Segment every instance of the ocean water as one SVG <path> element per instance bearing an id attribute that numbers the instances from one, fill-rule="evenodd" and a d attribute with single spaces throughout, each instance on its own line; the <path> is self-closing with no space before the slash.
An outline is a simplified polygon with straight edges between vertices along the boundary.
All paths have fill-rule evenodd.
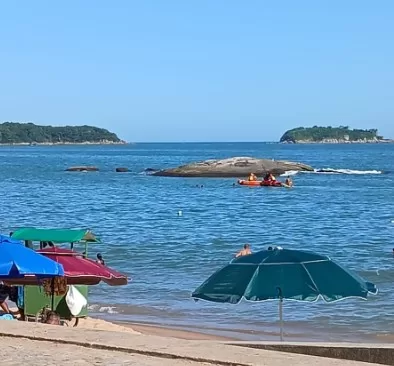
<path id="1" fill-rule="evenodd" d="M 0 147 L 0 180 L 1 210 L 0 231 L 5 234 L 20 226 L 91 228 L 104 242 L 88 247 L 91 257 L 101 251 L 108 265 L 128 274 L 133 280 L 125 287 L 110 287 L 104 284 L 92 287 L 90 291 L 90 313 L 110 320 L 140 322 L 200 329 L 207 332 L 229 335 L 243 339 L 278 339 L 278 303 L 273 301 L 259 303 L 243 302 L 237 305 L 226 305 L 190 300 L 190 293 L 211 274 L 232 259 L 233 254 L 247 241 L 255 251 L 274 244 L 285 248 L 306 249 L 325 254 L 379 286 L 379 294 L 366 300 L 350 299 L 332 304 L 322 302 L 304 303 L 284 301 L 285 332 L 288 339 L 381 340 L 391 336 L 394 316 L 394 258 L 392 252 L 394 245 L 394 145 L 288 145 L 257 143 L 216 143 L 181 144 L 139 144 L 120 146 Z M 295 189 L 233 187 L 234 179 L 215 179 L 154 177 L 143 173 L 146 168 L 163 168 L 176 166 L 193 161 L 232 156 L 251 156 L 298 161 L 320 168 L 337 169 L 341 174 L 301 173 L 294 175 Z M 74 165 L 96 165 L 101 172 L 83 173 L 64 172 L 65 168 Z M 115 167 L 129 167 L 130 173 L 115 173 Z"/>

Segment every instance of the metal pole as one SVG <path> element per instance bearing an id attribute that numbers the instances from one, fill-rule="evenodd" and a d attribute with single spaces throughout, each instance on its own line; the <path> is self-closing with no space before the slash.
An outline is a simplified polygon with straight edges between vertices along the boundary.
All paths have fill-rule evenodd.
<path id="1" fill-rule="evenodd" d="M 279 300 L 279 311 L 280 329 L 280 341 L 283 341 L 283 298 L 282 291 L 280 287 L 277 287 L 277 291 Z"/>
<path id="2" fill-rule="evenodd" d="M 280 298 L 279 301 L 279 308 L 280 326 L 280 341 L 283 341 L 283 298 Z"/>

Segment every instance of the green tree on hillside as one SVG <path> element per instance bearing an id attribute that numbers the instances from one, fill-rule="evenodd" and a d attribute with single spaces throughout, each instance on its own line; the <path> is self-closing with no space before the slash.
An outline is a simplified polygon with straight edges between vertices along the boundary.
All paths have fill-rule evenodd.
<path id="1" fill-rule="evenodd" d="M 0 143 L 4 144 L 21 143 L 85 143 L 83 142 L 98 143 L 107 141 L 110 142 L 119 142 L 121 141 L 117 135 L 105 129 L 86 125 L 82 126 L 64 126 L 60 127 L 36 125 L 32 123 L 26 123 L 6 122 L 1 124 L 0 125 Z"/>
<path id="2" fill-rule="evenodd" d="M 291 142 L 304 141 L 319 142 L 330 139 L 343 140 L 348 139 L 349 141 L 368 140 L 378 139 L 382 139 L 382 137 L 378 135 L 378 129 L 370 129 L 366 130 L 358 129 L 349 129 L 349 126 L 332 127 L 331 126 L 325 127 L 314 126 L 310 128 L 300 127 L 286 131 L 281 138 L 279 142 Z"/>

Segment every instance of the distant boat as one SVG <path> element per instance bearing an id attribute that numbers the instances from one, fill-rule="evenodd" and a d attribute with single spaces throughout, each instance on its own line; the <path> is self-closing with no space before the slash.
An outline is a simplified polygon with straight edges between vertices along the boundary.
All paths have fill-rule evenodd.
<path id="1" fill-rule="evenodd" d="M 32 142 L 28 145 L 31 146 L 37 146 L 37 143 L 36 142 Z"/>

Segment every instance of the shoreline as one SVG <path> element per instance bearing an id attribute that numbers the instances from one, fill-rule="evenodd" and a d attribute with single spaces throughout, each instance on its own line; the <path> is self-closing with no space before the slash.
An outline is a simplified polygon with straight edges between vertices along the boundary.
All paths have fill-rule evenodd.
<path id="1" fill-rule="evenodd" d="M 272 141 L 260 141 L 262 142 L 253 141 L 250 143 L 276 144 L 283 145 L 295 145 L 299 144 L 304 145 L 351 145 L 353 144 L 360 145 L 358 144 L 367 145 L 394 144 L 394 139 L 386 139 L 388 140 L 368 141 L 300 141 L 291 142 L 289 141 L 278 142 Z M 138 143 L 134 142 L 128 142 L 123 140 L 119 142 L 88 142 L 90 141 L 82 142 L 57 142 L 37 143 L 33 142 L 7 143 L 0 143 L 0 147 L 5 146 L 24 146 L 28 147 L 45 146 L 84 146 L 88 145 L 99 146 L 126 145 L 134 145 Z M 206 142 L 139 142 L 139 144 L 205 144 Z M 214 144 L 239 143 L 248 143 L 250 142 L 239 141 L 234 142 L 208 142 Z"/>
<path id="2" fill-rule="evenodd" d="M 309 144 L 316 145 L 322 144 L 320 145 L 339 145 L 344 144 L 342 145 L 357 144 L 365 144 L 369 145 L 376 144 L 392 144 L 394 143 L 394 139 L 386 139 L 384 140 L 380 140 L 358 141 L 348 141 L 344 140 L 330 141 L 318 141 L 300 140 L 292 142 L 293 141 L 287 141 L 279 142 L 279 144 L 290 145 L 295 145 L 300 144 L 305 145 Z"/>
<path id="3" fill-rule="evenodd" d="M 117 324 L 133 330 L 144 335 L 145 335 L 176 338 L 186 340 L 195 340 L 218 341 L 239 341 L 239 338 L 234 337 L 230 337 L 200 332 L 199 330 L 187 330 L 180 327 L 176 327 L 164 326 L 153 324 L 129 322 L 114 322 L 114 324 Z"/>
<path id="4" fill-rule="evenodd" d="M 91 142 L 85 141 L 87 142 L 73 143 L 69 142 L 49 143 L 30 143 L 26 142 L 16 143 L 0 143 L 0 147 L 3 146 L 25 146 L 29 147 L 44 146 L 75 146 L 96 145 L 101 146 L 110 145 L 108 146 L 115 145 L 128 145 L 129 143 L 125 141 L 115 142 Z"/>
<path id="5" fill-rule="evenodd" d="M 175 325 L 133 321 L 119 321 L 92 317 L 92 319 L 98 319 L 127 328 L 146 335 L 151 335 L 165 337 L 169 337 L 187 340 L 227 341 L 256 342 L 256 341 L 265 342 L 275 342 L 279 341 L 279 330 L 270 330 L 262 328 L 261 331 L 256 331 L 244 329 L 217 329 L 206 327 L 200 328 L 190 325 L 179 326 Z M 367 333 L 358 334 L 357 337 L 351 337 L 347 334 L 335 333 L 324 333 L 326 337 L 316 336 L 316 333 L 305 331 L 305 329 L 299 329 L 297 333 L 288 328 L 285 332 L 285 340 L 288 342 L 309 342 L 324 343 L 329 342 L 366 343 L 394 343 L 394 333 L 387 334 L 371 333 Z"/>

